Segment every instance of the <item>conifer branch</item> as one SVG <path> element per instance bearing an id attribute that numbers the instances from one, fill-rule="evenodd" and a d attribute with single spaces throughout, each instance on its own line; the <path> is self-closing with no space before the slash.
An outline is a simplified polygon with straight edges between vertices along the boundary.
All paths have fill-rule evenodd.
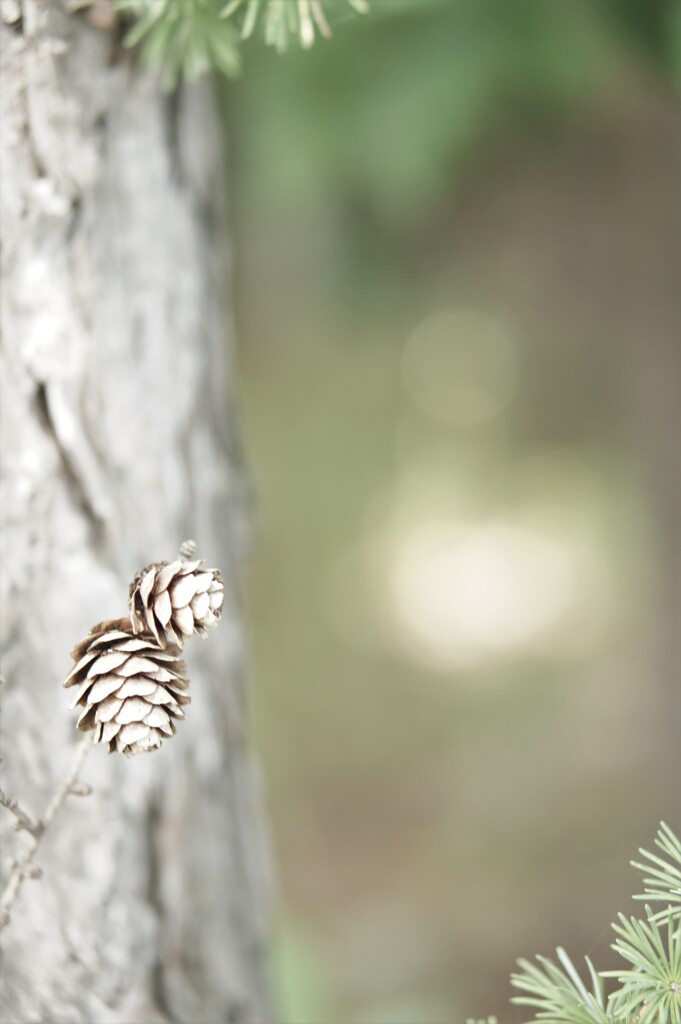
<path id="1" fill-rule="evenodd" d="M 638 851 L 649 863 L 631 862 L 634 867 L 648 873 L 648 877 L 644 877 L 645 893 L 634 895 L 634 899 L 665 903 L 668 907 L 654 915 L 654 920 L 659 921 L 664 919 L 668 914 L 681 920 L 681 841 L 663 821 L 658 831 L 655 841 L 656 846 L 666 855 L 666 859 L 643 849 Z"/>
<path id="2" fill-rule="evenodd" d="M 128 48 L 142 43 L 142 58 L 150 66 L 160 71 L 162 86 L 171 91 L 183 75 L 190 81 L 214 69 L 230 78 L 236 76 L 241 68 L 240 43 L 254 34 L 260 25 L 265 43 L 283 54 L 295 40 L 304 48 L 312 47 L 318 35 L 328 39 L 331 35 L 328 12 L 332 0 L 115 0 L 117 10 L 135 20 L 123 41 Z M 342 4 L 349 13 L 368 13 L 368 0 L 333 0 L 337 7 Z"/>
<path id="3" fill-rule="evenodd" d="M 537 956 L 538 964 L 522 959 L 518 961 L 521 971 L 511 975 L 512 986 L 528 994 L 512 998 L 512 1003 L 531 1006 L 538 1010 L 536 1019 L 551 1024 L 617 1024 L 606 1012 L 606 1006 L 602 983 L 589 958 L 585 958 L 591 981 L 591 991 L 587 988 L 567 953 L 560 946 L 556 951 L 559 964 L 546 957 Z"/>
<path id="4" fill-rule="evenodd" d="M 588 957 L 584 959 L 590 976 L 590 988 L 585 985 L 573 963 L 563 949 L 556 950 L 559 963 L 538 955 L 536 963 L 525 960 L 518 960 L 520 970 L 512 975 L 510 983 L 524 994 L 514 997 L 511 1002 L 532 1007 L 536 1012 L 533 1020 L 551 1024 L 681 1024 L 681 927 L 678 922 L 681 911 L 681 843 L 668 825 L 662 822 L 655 841 L 665 858 L 644 850 L 639 851 L 647 863 L 631 863 L 651 876 L 644 878 L 647 892 L 638 898 L 665 902 L 668 906 L 654 915 L 646 904 L 646 919 L 628 918 L 621 914 L 612 926 L 617 936 L 613 948 L 625 962 L 619 969 L 597 973 Z M 621 986 L 606 997 L 602 979 L 616 978 Z"/>

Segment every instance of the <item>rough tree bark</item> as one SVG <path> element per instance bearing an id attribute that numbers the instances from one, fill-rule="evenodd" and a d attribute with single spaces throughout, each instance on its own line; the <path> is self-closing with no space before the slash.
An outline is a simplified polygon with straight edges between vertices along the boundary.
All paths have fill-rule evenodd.
<path id="1" fill-rule="evenodd" d="M 262 964 L 268 882 L 253 769 L 245 739 L 241 665 L 242 641 L 234 577 L 244 538 L 244 493 L 230 393 L 220 135 L 207 86 L 184 89 L 175 98 L 162 97 L 154 81 L 114 51 L 113 33 L 99 29 L 60 0 L 2 0 L 2 63 L 2 515 L 2 789 L 39 814 L 73 755 L 77 739 L 69 692 L 61 689 L 72 647 L 97 620 L 126 613 L 127 585 L 135 570 L 152 560 L 175 557 L 180 541 L 193 535 L 203 555 L 226 575 L 226 606 L 222 621 L 206 642 L 194 641 L 186 647 L 193 701 L 176 737 L 156 752 L 127 759 L 92 748 L 82 776 L 95 790 L 89 798 L 70 797 L 36 853 L 44 877 L 24 883 L 3 936 L 3 1024 L 78 1022 L 258 1022 L 268 1019 Z M 10 816 L 1 809 L 3 859 L 20 852 L 25 835 L 11 833 Z"/>

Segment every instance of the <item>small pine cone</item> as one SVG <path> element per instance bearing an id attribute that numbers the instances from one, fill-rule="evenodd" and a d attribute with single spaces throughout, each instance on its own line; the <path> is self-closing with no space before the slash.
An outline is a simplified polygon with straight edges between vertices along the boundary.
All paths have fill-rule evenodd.
<path id="1" fill-rule="evenodd" d="M 95 742 L 107 743 L 111 753 L 115 750 L 130 755 L 158 748 L 165 736 L 171 736 L 177 731 L 173 719 L 185 718 L 181 705 L 189 703 L 191 698 L 183 692 L 189 685 L 184 677 L 185 665 L 178 657 L 181 649 L 176 645 L 159 646 L 151 635 L 139 636 L 134 634 L 129 618 L 103 621 L 92 628 L 88 636 L 73 649 L 72 654 L 75 663 L 64 683 L 65 687 L 78 685 L 79 689 L 71 707 L 79 706 L 83 709 L 77 723 L 79 730 L 95 730 Z"/>
<path id="2" fill-rule="evenodd" d="M 224 596 L 224 582 L 218 569 L 204 569 L 204 560 L 185 561 L 179 560 L 169 563 L 153 563 L 137 574 L 130 587 L 130 615 L 134 633 L 152 632 L 162 647 L 168 642 L 181 646 L 193 633 L 205 639 L 208 630 L 216 625 L 221 614 Z"/>

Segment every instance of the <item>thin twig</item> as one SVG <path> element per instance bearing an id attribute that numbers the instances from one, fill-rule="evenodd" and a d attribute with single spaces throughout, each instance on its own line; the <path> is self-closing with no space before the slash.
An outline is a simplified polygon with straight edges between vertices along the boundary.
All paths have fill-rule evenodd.
<path id="1" fill-rule="evenodd" d="M 22 809 L 16 800 L 9 798 L 0 788 L 0 804 L 8 809 L 15 819 L 15 827 L 26 831 L 30 833 L 35 833 L 38 827 L 38 823 L 32 816 Z"/>
<path id="2" fill-rule="evenodd" d="M 78 746 L 71 766 L 60 782 L 41 819 L 34 823 L 34 827 L 28 830 L 30 835 L 26 848 L 19 858 L 15 861 L 7 884 L 0 898 L 0 928 L 4 928 L 10 921 L 9 910 L 17 896 L 25 877 L 39 877 L 40 872 L 36 865 L 32 864 L 32 857 L 42 837 L 54 819 L 69 793 L 85 792 L 85 787 L 77 787 L 77 778 L 93 742 L 94 732 L 88 732 Z M 17 816 L 16 810 L 11 806 L 16 801 L 1 802 Z"/>

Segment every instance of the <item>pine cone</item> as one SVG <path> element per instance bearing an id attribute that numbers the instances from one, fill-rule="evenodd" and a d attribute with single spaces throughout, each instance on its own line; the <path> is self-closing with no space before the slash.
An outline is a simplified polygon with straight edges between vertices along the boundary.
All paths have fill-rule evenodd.
<path id="1" fill-rule="evenodd" d="M 79 689 L 71 708 L 79 706 L 83 709 L 76 725 L 81 731 L 95 729 L 95 742 L 108 743 L 109 752 L 117 751 L 130 755 L 158 748 L 165 736 L 172 736 L 176 730 L 174 718 L 185 718 L 181 705 L 189 703 L 191 698 L 182 692 L 188 688 L 188 681 L 184 678 L 185 664 L 178 658 L 180 647 L 168 644 L 162 649 L 150 635 L 140 636 L 134 634 L 129 618 L 103 621 L 92 628 L 88 636 L 73 649 L 72 654 L 75 664 L 64 683 L 65 688 L 78 684 Z"/>
<path id="2" fill-rule="evenodd" d="M 205 560 L 179 561 L 153 563 L 137 574 L 130 587 L 130 615 L 134 633 L 152 632 L 162 647 L 168 642 L 182 646 L 185 640 L 194 633 L 205 639 L 208 629 L 215 626 L 221 614 L 224 596 L 224 583 L 219 570 L 203 568 Z"/>

